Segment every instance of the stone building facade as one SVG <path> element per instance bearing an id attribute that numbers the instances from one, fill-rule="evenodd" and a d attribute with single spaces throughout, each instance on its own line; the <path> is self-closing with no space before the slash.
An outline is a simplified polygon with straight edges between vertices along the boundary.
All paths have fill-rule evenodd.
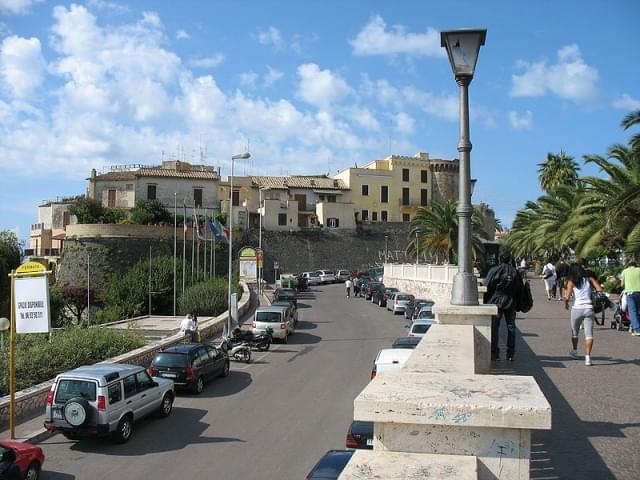
<path id="1" fill-rule="evenodd" d="M 29 244 L 29 248 L 25 250 L 25 255 L 31 257 L 57 257 L 62 249 L 65 236 L 66 226 L 77 223 L 77 218 L 69 213 L 69 207 L 78 197 L 59 198 L 53 200 L 47 201 L 38 206 L 38 222 L 31 225 Z"/>

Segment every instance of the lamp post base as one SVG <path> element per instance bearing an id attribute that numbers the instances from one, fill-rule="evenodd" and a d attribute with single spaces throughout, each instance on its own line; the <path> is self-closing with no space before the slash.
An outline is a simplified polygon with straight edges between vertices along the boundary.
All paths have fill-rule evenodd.
<path id="1" fill-rule="evenodd" d="M 478 289 L 476 276 L 472 273 L 458 272 L 455 276 L 453 280 L 451 302 L 452 305 L 479 305 L 478 296 Z"/>

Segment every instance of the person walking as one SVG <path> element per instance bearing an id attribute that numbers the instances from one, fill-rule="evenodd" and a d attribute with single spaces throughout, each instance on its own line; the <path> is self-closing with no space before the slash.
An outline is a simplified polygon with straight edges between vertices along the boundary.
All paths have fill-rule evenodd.
<path id="1" fill-rule="evenodd" d="M 354 276 L 353 279 L 352 283 L 353 285 L 354 297 L 358 297 L 359 296 L 360 286 L 360 279 L 356 276 Z"/>
<path id="2" fill-rule="evenodd" d="M 528 267 L 527 262 L 525 257 L 523 256 L 520 260 L 519 266 L 520 268 L 520 272 L 523 280 L 526 280 L 527 276 L 527 271 Z"/>
<path id="3" fill-rule="evenodd" d="M 547 263 L 543 268 L 542 275 L 543 281 L 544 279 L 546 294 L 547 292 L 548 301 L 552 300 L 554 293 L 553 291 L 556 284 L 556 279 L 557 279 L 555 266 L 553 264 L 553 259 L 549 259 Z"/>
<path id="4" fill-rule="evenodd" d="M 634 336 L 640 336 L 640 268 L 635 260 L 631 260 L 626 268 L 622 271 L 621 278 L 621 285 L 627 298 L 627 309 L 630 319 L 629 333 Z"/>
<path id="5" fill-rule="evenodd" d="M 556 267 L 557 281 L 557 287 L 560 299 L 564 299 L 566 295 L 565 289 L 566 285 L 567 278 L 569 270 L 569 265 L 565 261 L 563 256 Z"/>
<path id="6" fill-rule="evenodd" d="M 350 295 L 352 283 L 351 279 L 347 279 L 345 282 L 346 292 L 346 297 L 350 299 Z"/>
<path id="7" fill-rule="evenodd" d="M 487 290 L 484 295 L 484 304 L 495 304 L 498 308 L 497 315 L 492 317 L 491 332 L 491 360 L 500 361 L 499 340 L 500 325 L 503 318 L 507 326 L 507 361 L 514 361 L 516 329 L 515 321 L 520 299 L 524 288 L 521 276 L 513 265 L 511 253 L 505 249 L 499 255 L 500 263 L 490 269 L 486 276 L 485 283 Z"/>
<path id="8" fill-rule="evenodd" d="M 181 323 L 180 330 L 181 334 L 185 336 L 189 336 L 190 339 L 192 339 L 193 334 L 195 326 L 193 321 L 192 314 L 187 314 Z"/>
<path id="9" fill-rule="evenodd" d="M 592 286 L 599 292 L 603 291 L 601 286 L 595 277 L 590 277 L 579 264 L 574 263 L 569 266 L 568 279 L 566 288 L 565 305 L 565 309 L 569 310 L 569 303 L 573 297 L 573 305 L 571 309 L 570 319 L 571 335 L 571 348 L 568 354 L 573 358 L 578 358 L 577 351 L 580 327 L 582 325 L 584 330 L 585 354 L 584 358 L 586 366 L 592 366 L 591 354 L 593 346 L 593 328 L 595 317 L 591 296 Z"/>

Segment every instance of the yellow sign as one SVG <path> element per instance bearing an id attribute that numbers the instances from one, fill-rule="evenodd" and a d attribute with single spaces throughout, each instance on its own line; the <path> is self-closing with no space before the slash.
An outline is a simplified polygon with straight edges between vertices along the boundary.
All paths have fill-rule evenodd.
<path id="1" fill-rule="evenodd" d="M 36 262 L 27 262 L 20 265 L 16 270 L 16 274 L 33 273 L 41 272 L 44 273 L 47 268 L 40 263 Z"/>
<path id="2" fill-rule="evenodd" d="M 240 257 L 251 257 L 255 258 L 256 256 L 256 250 L 250 247 L 244 247 L 240 252 Z"/>

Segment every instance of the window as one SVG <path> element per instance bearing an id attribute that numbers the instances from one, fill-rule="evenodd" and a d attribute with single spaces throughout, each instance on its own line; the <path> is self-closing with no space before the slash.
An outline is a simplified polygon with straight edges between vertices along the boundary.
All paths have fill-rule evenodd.
<path id="1" fill-rule="evenodd" d="M 421 170 L 421 183 L 427 183 L 428 181 L 428 171 L 426 170 Z"/>
<path id="2" fill-rule="evenodd" d="M 327 201 L 330 203 L 336 203 L 336 195 L 328 195 L 327 197 Z"/>
<path id="3" fill-rule="evenodd" d="M 125 398 L 128 398 L 136 394 L 137 390 L 136 389 L 136 380 L 134 375 L 130 375 L 130 376 L 124 378 L 123 380 L 124 392 Z"/>
<path id="4" fill-rule="evenodd" d="M 239 206 L 240 204 L 240 192 L 236 190 L 237 191 L 233 191 L 232 196 L 232 205 L 235 206 Z"/>
<path id="5" fill-rule="evenodd" d="M 381 197 L 381 203 L 388 203 L 388 195 L 389 187 L 385 185 L 383 186 L 381 186 L 381 193 L 380 191 Z"/>
<path id="6" fill-rule="evenodd" d="M 81 397 L 92 402 L 96 400 L 96 383 L 92 381 L 64 379 L 58 382 L 55 400 L 56 403 L 64 403 L 75 397 Z"/>
<path id="7" fill-rule="evenodd" d="M 63 228 L 70 224 L 70 214 L 68 211 L 64 211 L 66 212 L 63 212 Z"/>
<path id="8" fill-rule="evenodd" d="M 408 188 L 403 188 L 402 191 L 402 205 L 409 205 L 410 203 L 410 189 Z"/>
<path id="9" fill-rule="evenodd" d="M 362 185 L 361 188 L 362 192 L 362 196 L 368 196 L 369 192 L 369 186 L 367 185 Z"/>
<path id="10" fill-rule="evenodd" d="M 374 211 L 372 213 L 372 221 L 377 221 L 377 213 L 378 212 Z"/>
<path id="11" fill-rule="evenodd" d="M 406 213 L 405 212 L 402 216 L 403 220 L 403 222 L 409 222 L 410 220 L 410 215 Z"/>
<path id="12" fill-rule="evenodd" d="M 388 212 L 386 210 L 382 210 L 384 211 L 381 211 L 381 221 L 386 222 L 388 221 Z"/>
<path id="13" fill-rule="evenodd" d="M 205 347 L 201 347 L 191 354 L 193 359 L 192 364 L 193 368 L 202 368 L 208 360 L 209 357 Z"/>
<path id="14" fill-rule="evenodd" d="M 147 185 L 147 199 L 150 200 L 155 200 L 157 197 L 157 186 L 155 185 Z"/>
<path id="15" fill-rule="evenodd" d="M 421 206 L 427 206 L 428 204 L 428 190 L 426 189 L 421 189 Z"/>
<path id="16" fill-rule="evenodd" d="M 112 405 L 116 403 L 122 399 L 122 387 L 119 381 L 115 383 L 108 386 L 108 396 L 109 404 Z"/>
<path id="17" fill-rule="evenodd" d="M 327 227 L 332 228 L 338 228 L 339 226 L 339 219 L 337 218 L 328 218 L 327 221 Z"/>
<path id="18" fill-rule="evenodd" d="M 279 213 L 278 216 L 278 225 L 281 226 L 286 226 L 287 224 L 287 214 L 285 213 Z"/>
<path id="19" fill-rule="evenodd" d="M 195 207 L 202 207 L 203 191 L 201 188 L 194 188 L 193 193 Z"/>
<path id="20" fill-rule="evenodd" d="M 362 221 L 368 221 L 369 219 L 369 214 L 368 210 L 364 209 L 361 211 L 361 215 Z"/>
<path id="21" fill-rule="evenodd" d="M 109 189 L 108 192 L 108 201 L 107 206 L 110 208 L 115 208 L 116 204 L 116 190 L 114 189 Z"/>
<path id="22" fill-rule="evenodd" d="M 137 384 L 137 391 L 143 391 L 150 388 L 154 387 L 154 382 L 147 372 L 143 370 L 143 371 L 138 372 L 135 376 Z"/>
<path id="23" fill-rule="evenodd" d="M 209 346 L 205 347 L 207 348 L 208 355 L 211 360 L 215 360 L 221 356 L 221 354 L 216 348 Z"/>
<path id="24" fill-rule="evenodd" d="M 402 181 L 406 182 L 410 182 L 409 169 L 403 168 L 402 171 Z"/>
<path id="25" fill-rule="evenodd" d="M 129 191 L 133 191 L 133 184 L 126 184 L 126 190 Z"/>

